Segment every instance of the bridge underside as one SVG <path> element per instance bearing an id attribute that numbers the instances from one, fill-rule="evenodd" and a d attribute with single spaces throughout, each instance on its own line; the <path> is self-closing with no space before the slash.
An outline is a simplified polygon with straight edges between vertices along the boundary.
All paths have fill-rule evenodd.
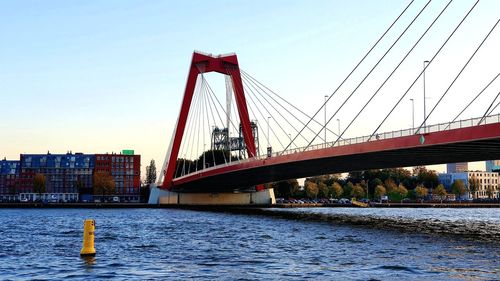
<path id="1" fill-rule="evenodd" d="M 421 135 L 415 135 L 337 147 L 327 148 L 291 154 L 265 159 L 256 159 L 227 166 L 217 167 L 209 170 L 188 175 L 174 180 L 174 190 L 185 192 L 215 192 L 230 191 L 248 186 L 288 179 L 333 173 L 339 173 L 362 170 L 412 166 L 500 159 L 500 124 L 491 124 L 479 126 L 433 133 L 423 135 L 425 139 L 421 144 Z"/>

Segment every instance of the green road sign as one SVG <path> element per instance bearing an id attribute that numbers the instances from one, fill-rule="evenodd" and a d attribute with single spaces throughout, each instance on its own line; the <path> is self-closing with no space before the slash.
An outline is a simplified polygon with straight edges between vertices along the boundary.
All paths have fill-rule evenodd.
<path id="1" fill-rule="evenodd" d="M 122 150 L 122 154 L 127 155 L 134 155 L 134 150 Z"/>

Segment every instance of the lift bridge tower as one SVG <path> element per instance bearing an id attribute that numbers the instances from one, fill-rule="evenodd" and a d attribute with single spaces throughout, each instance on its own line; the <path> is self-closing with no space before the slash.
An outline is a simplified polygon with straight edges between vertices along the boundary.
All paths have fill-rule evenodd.
<path id="1" fill-rule="evenodd" d="M 230 76 L 226 75 L 225 74 L 226 95 L 226 127 L 222 128 L 214 127 L 212 131 L 211 142 L 211 150 L 219 150 L 228 151 L 232 155 L 233 150 L 237 152 L 237 157 L 240 159 L 246 158 L 247 156 L 245 140 L 244 141 L 242 126 L 240 122 L 239 126 L 237 136 L 231 136 L 230 132 L 231 120 L 231 114 L 233 91 L 233 87 L 232 82 Z M 259 146 L 258 127 L 256 121 L 250 121 L 251 132 L 253 136 L 257 154 L 259 153 Z"/>
<path id="2" fill-rule="evenodd" d="M 230 136 L 228 127 L 222 128 L 214 127 L 212 131 L 211 142 L 211 150 L 219 150 L 228 151 L 232 154 L 235 150 L 239 159 L 242 159 L 247 157 L 245 141 L 242 132 L 242 127 L 240 123 L 239 131 L 237 136 Z M 252 134 L 253 135 L 257 153 L 258 153 L 259 149 L 259 145 L 258 128 L 256 121 L 251 121 L 250 123 Z"/>

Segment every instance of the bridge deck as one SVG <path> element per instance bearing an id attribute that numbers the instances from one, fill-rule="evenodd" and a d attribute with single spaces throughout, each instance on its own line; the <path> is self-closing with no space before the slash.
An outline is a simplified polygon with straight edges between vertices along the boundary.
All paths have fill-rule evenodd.
<path id="1" fill-rule="evenodd" d="M 319 149 L 260 159 L 252 159 L 227 165 L 218 166 L 174 179 L 174 190 L 186 192 L 203 191 L 227 191 L 246 186 L 251 186 L 268 182 L 317 175 L 382 168 L 415 166 L 470 161 L 477 161 L 495 159 L 500 159 L 500 123 L 489 124 L 430 133 L 377 140 L 361 143 Z M 423 135 L 424 141 L 420 143 Z"/>

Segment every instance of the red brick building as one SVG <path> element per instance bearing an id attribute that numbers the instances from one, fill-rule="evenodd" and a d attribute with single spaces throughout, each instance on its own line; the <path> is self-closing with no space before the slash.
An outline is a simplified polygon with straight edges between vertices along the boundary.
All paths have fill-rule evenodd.
<path id="1" fill-rule="evenodd" d="M 140 181 L 140 155 L 134 155 L 132 151 L 125 151 L 120 154 L 95 154 L 95 165 L 94 172 L 103 171 L 110 173 L 113 177 L 115 182 L 115 195 L 121 196 L 123 200 L 134 201 L 139 200 L 141 182 Z"/>

